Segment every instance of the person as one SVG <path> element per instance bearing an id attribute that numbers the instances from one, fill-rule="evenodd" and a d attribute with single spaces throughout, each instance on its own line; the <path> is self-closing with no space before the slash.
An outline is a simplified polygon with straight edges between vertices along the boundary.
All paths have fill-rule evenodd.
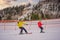
<path id="1" fill-rule="evenodd" d="M 44 33 L 42 25 L 43 25 L 41 21 L 38 21 L 38 26 L 41 30 L 40 33 Z"/>
<path id="2" fill-rule="evenodd" d="M 27 35 L 28 32 L 27 31 L 23 26 L 24 24 L 29 25 L 27 24 L 22 20 L 19 20 L 17 25 L 20 30 L 21 28 L 21 30 L 19 34 L 23 34 L 23 29 Z"/>

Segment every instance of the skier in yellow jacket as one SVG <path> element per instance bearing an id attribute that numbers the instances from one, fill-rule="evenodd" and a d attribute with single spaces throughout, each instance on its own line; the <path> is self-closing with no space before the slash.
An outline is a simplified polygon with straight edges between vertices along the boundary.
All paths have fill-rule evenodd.
<path id="1" fill-rule="evenodd" d="M 27 34 L 28 32 L 27 31 L 23 26 L 24 24 L 28 25 L 22 20 L 19 20 L 17 25 L 19 29 L 21 29 L 20 33 L 18 34 L 23 34 L 22 31 L 23 33 L 23 29 Z"/>

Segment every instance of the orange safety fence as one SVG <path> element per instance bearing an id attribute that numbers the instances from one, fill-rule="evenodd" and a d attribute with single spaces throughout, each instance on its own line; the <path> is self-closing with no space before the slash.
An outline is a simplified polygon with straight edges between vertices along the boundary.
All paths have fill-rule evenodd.
<path id="1" fill-rule="evenodd" d="M 0 23 L 4 23 L 13 22 L 18 22 L 18 20 L 0 20 Z M 60 18 L 58 19 L 43 19 L 47 21 L 48 20 L 60 20 Z M 38 20 L 29 20 L 31 21 L 40 21 Z M 28 20 L 24 20 L 27 21 L 28 21 Z"/>
<path id="2" fill-rule="evenodd" d="M 17 20 L 0 20 L 0 23 L 4 23 L 11 22 L 17 22 Z"/>

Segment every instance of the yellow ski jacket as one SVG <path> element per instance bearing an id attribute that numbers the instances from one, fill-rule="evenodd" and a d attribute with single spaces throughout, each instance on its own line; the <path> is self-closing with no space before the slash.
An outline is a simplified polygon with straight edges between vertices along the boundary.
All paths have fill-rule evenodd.
<path id="1" fill-rule="evenodd" d="M 17 24 L 18 27 L 23 27 L 24 24 L 27 24 L 25 22 L 21 21 L 20 20 Z"/>

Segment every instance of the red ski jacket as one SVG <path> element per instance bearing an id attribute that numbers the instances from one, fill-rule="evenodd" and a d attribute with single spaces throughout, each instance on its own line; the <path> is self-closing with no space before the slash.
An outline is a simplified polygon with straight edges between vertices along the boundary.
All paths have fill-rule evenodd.
<path id="1" fill-rule="evenodd" d="M 39 28 L 42 27 L 42 24 L 39 20 L 38 25 Z"/>

